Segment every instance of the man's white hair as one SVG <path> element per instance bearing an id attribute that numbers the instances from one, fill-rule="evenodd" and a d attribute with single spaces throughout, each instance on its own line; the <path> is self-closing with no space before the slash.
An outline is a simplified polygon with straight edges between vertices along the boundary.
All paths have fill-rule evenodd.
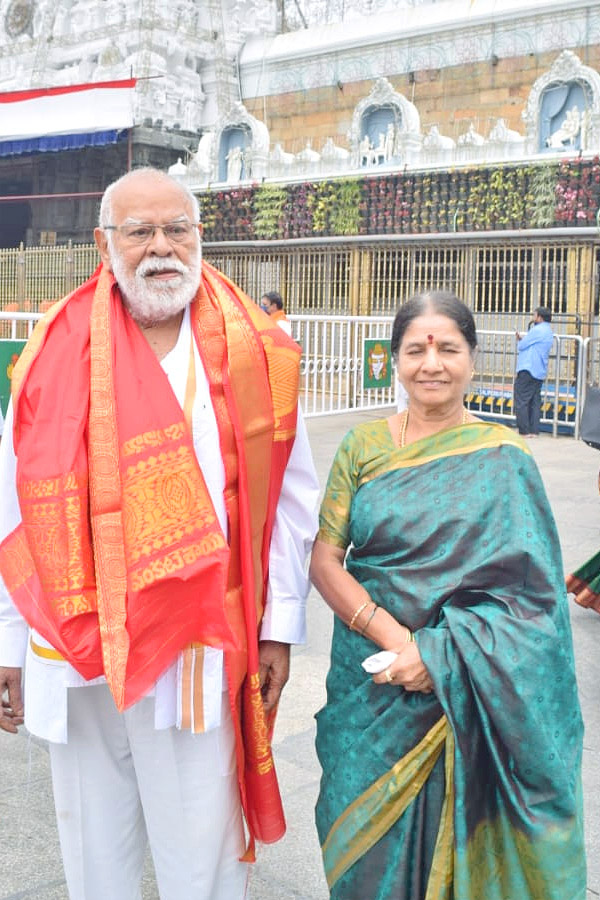
<path id="1" fill-rule="evenodd" d="M 152 167 L 141 167 L 125 174 L 110 184 L 105 190 L 101 201 L 99 215 L 99 227 L 104 228 L 112 224 L 112 194 L 117 187 L 127 180 L 141 175 L 152 176 L 158 181 L 167 182 L 176 186 L 191 205 L 194 223 L 198 223 L 200 219 L 200 211 L 198 199 L 187 186 L 183 184 L 177 179 L 163 171 Z"/>

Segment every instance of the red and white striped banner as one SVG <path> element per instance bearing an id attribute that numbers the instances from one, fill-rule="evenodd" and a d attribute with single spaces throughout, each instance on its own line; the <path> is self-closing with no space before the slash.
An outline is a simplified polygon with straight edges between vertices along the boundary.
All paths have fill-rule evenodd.
<path id="1" fill-rule="evenodd" d="M 90 133 L 101 131 L 126 129 L 133 126 L 133 95 L 136 79 L 73 85 L 4 93 L 0 93 L 0 141 L 20 140 L 55 135 Z"/>

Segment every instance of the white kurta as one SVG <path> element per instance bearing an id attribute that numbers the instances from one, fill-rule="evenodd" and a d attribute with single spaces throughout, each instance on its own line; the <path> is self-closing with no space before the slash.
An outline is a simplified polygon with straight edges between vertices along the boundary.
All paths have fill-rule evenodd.
<path id="1" fill-rule="evenodd" d="M 267 601 L 260 638 L 300 644 L 306 640 L 305 604 L 309 586 L 306 570 L 306 561 L 317 527 L 318 482 L 303 420 L 299 413 L 296 438 L 286 470 L 277 509 L 270 551 Z M 32 634 L 15 607 L 0 577 L 0 665 L 25 667 L 25 726 L 35 735 L 59 743 L 67 742 L 67 688 L 104 682 L 103 677 L 87 683 L 66 661 L 48 659 L 33 652 L 30 641 L 42 647 L 50 646 L 38 633 Z M 214 451 L 219 445 L 218 429 L 210 397 L 208 380 L 195 344 L 196 394 L 192 412 L 194 448 L 221 527 L 225 532 L 227 519 L 223 495 L 225 475 L 220 453 Z M 12 408 L 9 404 L 0 454 L 0 542 L 21 522 L 16 487 L 16 459 L 11 438 L 13 421 Z M 177 724 L 178 691 L 180 687 L 180 658 L 159 678 L 150 694 L 155 696 L 154 723 L 156 728 L 163 729 Z M 208 729 L 218 726 L 221 720 L 221 695 L 224 688 L 223 653 L 207 647 L 204 664 L 204 690 L 205 724 Z M 176 346 L 161 361 L 178 401 L 183 406 L 189 358 L 191 327 L 188 307 L 185 314 Z"/>

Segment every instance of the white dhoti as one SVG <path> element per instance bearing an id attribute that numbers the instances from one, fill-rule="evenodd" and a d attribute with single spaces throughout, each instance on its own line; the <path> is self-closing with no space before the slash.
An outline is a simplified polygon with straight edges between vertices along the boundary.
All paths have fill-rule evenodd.
<path id="1" fill-rule="evenodd" d="M 49 744 L 59 834 L 70 900 L 141 900 L 141 879 L 146 846 L 150 844 L 161 900 L 244 900 L 249 864 L 238 862 L 245 846 L 235 760 L 234 734 L 227 696 L 224 692 L 221 726 L 199 735 L 173 728 L 157 730 L 154 723 L 154 698 L 145 698 L 120 715 L 105 684 L 68 689 L 68 744 Z"/>

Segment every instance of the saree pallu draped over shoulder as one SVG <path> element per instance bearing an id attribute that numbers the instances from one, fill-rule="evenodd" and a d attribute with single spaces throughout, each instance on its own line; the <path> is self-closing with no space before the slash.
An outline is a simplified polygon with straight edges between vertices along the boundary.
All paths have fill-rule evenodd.
<path id="1" fill-rule="evenodd" d="M 334 461 L 321 513 L 320 539 L 349 549 L 345 565 L 375 601 L 414 632 L 419 651 L 435 685 L 433 694 L 411 693 L 393 685 L 376 685 L 360 668 L 360 661 L 379 648 L 335 619 L 326 706 L 317 715 L 317 750 L 323 771 L 316 818 L 331 897 L 347 900 L 584 900 L 586 891 L 581 788 L 582 723 L 576 687 L 571 636 L 557 533 L 537 469 L 524 443 L 506 427 L 478 422 L 451 429 L 402 449 L 394 447 L 385 421 L 354 428 L 343 442 Z"/>

